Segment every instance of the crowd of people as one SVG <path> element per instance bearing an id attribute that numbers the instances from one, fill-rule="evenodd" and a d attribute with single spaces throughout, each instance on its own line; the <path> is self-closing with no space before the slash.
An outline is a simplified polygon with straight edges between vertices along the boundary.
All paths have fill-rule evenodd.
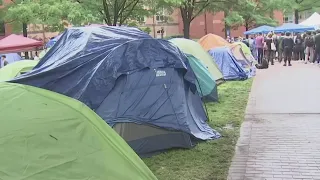
<path id="1" fill-rule="evenodd" d="M 274 65 L 274 61 L 277 60 L 280 62 L 284 61 L 284 66 L 291 66 L 291 60 L 295 60 L 303 62 L 306 64 L 310 63 L 313 64 L 320 64 L 320 29 L 314 32 L 298 33 L 293 34 L 289 32 L 285 33 L 278 34 L 271 32 L 266 35 L 260 34 L 252 36 L 248 39 L 243 39 L 239 40 L 248 45 L 250 48 L 254 56 L 258 61 L 259 64 L 268 64 Z"/>

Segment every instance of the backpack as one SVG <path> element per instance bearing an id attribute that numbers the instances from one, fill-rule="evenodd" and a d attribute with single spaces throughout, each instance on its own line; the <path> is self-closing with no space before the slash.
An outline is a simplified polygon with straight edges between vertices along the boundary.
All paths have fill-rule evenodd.
<path id="1" fill-rule="evenodd" d="M 306 46 L 309 47 L 313 47 L 315 44 L 313 37 L 310 37 L 310 36 L 306 38 Z"/>

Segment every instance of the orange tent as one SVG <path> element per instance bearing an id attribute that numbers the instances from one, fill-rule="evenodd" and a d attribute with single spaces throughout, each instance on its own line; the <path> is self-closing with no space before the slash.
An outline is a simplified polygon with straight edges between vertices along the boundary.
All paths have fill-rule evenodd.
<path id="1" fill-rule="evenodd" d="M 221 37 L 217 35 L 213 34 L 208 34 L 204 36 L 198 41 L 205 50 L 208 51 L 214 48 L 226 46 L 230 46 L 231 44 Z"/>

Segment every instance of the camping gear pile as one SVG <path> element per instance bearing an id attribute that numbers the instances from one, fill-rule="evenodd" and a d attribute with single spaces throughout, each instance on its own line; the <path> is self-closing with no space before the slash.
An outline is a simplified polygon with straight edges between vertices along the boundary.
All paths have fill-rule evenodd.
<path id="1" fill-rule="evenodd" d="M 140 158 L 154 155 L 172 148 L 193 148 L 198 142 L 220 138 L 220 134 L 207 124 L 208 116 L 204 102 L 215 102 L 219 100 L 217 86 L 226 80 L 212 56 L 198 43 L 192 40 L 182 39 L 161 40 L 152 38 L 147 34 L 135 28 L 125 27 L 91 26 L 89 27 L 69 28 L 63 33 L 50 49 L 47 49 L 40 61 L 23 60 L 12 63 L 0 69 L 0 81 L 1 121 L 0 126 L 4 128 L 0 132 L 3 160 L 8 163 L 0 167 L 4 173 L 4 178 L 27 179 L 41 180 L 59 176 L 68 179 L 157 179 Z"/>

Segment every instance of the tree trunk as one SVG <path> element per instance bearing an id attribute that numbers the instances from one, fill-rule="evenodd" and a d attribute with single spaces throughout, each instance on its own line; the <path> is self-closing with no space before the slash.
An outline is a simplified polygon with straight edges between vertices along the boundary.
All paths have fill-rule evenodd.
<path id="1" fill-rule="evenodd" d="M 207 14 L 205 11 L 204 16 L 204 21 L 205 25 L 204 23 L 205 27 L 205 35 L 208 34 L 207 25 Z"/>
<path id="2" fill-rule="evenodd" d="M 225 21 L 225 29 L 224 27 L 225 33 L 225 37 L 228 37 L 229 36 L 228 32 L 230 31 L 230 26 L 227 25 Z M 229 13 L 225 11 L 224 13 L 224 17 L 227 17 L 228 14 Z"/>
<path id="3" fill-rule="evenodd" d="M 23 36 L 26 37 L 27 37 L 28 33 L 27 35 L 27 24 L 25 23 L 23 23 L 22 27 L 23 25 L 22 29 L 23 27 Z M 25 59 L 29 59 L 29 55 L 28 52 L 25 52 Z"/>
<path id="4" fill-rule="evenodd" d="M 294 11 L 294 18 L 295 24 L 299 24 L 299 12 L 296 8 Z"/>
<path id="5" fill-rule="evenodd" d="M 189 22 L 185 22 L 183 23 L 184 27 L 183 31 L 184 33 L 184 38 L 189 39 L 190 39 L 190 22 L 188 21 Z"/>
<path id="6" fill-rule="evenodd" d="M 249 29 L 249 24 L 246 20 L 245 23 L 245 28 L 247 32 Z M 249 35 L 246 35 L 247 40 L 249 37 Z"/>
<path id="7" fill-rule="evenodd" d="M 155 15 L 153 15 L 153 35 L 155 39 L 156 37 L 156 28 L 155 19 Z"/>

